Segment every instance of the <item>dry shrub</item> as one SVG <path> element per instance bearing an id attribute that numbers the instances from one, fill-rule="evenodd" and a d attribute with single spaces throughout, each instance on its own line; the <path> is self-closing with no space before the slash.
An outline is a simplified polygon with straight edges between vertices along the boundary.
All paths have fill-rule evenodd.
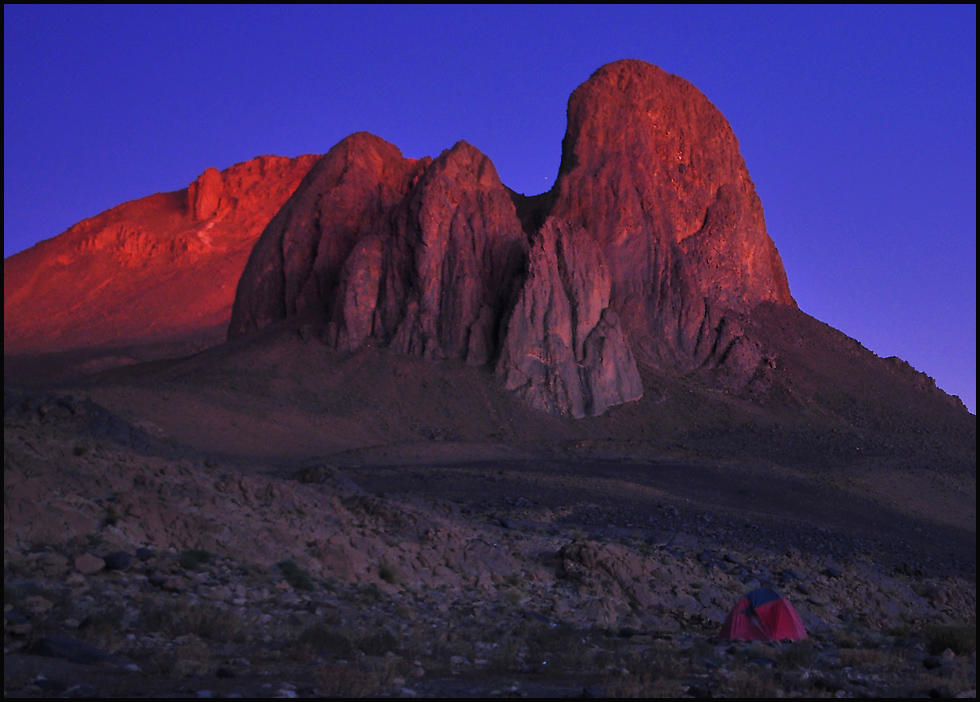
<path id="1" fill-rule="evenodd" d="M 363 603 L 368 605 L 380 603 L 385 600 L 385 594 L 378 585 L 374 583 L 358 586 L 346 591 L 342 595 L 343 599 L 350 601 Z"/>
<path id="2" fill-rule="evenodd" d="M 754 698 L 764 698 L 775 697 L 779 691 L 770 671 L 760 668 L 750 670 L 736 670 L 726 682 L 724 690 L 724 696 Z"/>
<path id="3" fill-rule="evenodd" d="M 638 670 L 626 672 L 610 676 L 605 679 L 602 687 L 607 697 L 644 698 L 678 698 L 685 694 L 687 687 L 681 680 L 671 677 L 660 676 L 652 670 L 642 668 Z"/>
<path id="4" fill-rule="evenodd" d="M 110 605 L 85 618 L 79 627 L 79 633 L 85 641 L 104 648 L 112 648 L 114 643 L 121 639 L 123 633 L 126 615 L 126 611 L 122 606 Z"/>
<path id="5" fill-rule="evenodd" d="M 315 674 L 319 689 L 319 697 L 364 697 L 371 696 L 379 690 L 379 681 L 378 676 L 375 672 L 344 664 L 330 664 L 318 670 Z"/>
<path id="6" fill-rule="evenodd" d="M 188 549 L 181 552 L 178 556 L 178 564 L 186 570 L 195 571 L 214 560 L 214 554 L 202 549 Z"/>
<path id="7" fill-rule="evenodd" d="M 872 665 L 882 664 L 887 662 L 888 657 L 884 651 L 880 649 L 852 648 L 854 649 L 843 649 L 839 651 L 839 656 L 842 665 L 851 667 L 855 666 Z"/>
<path id="8" fill-rule="evenodd" d="M 489 656 L 487 669 L 491 672 L 501 674 L 518 669 L 523 662 L 522 654 L 525 648 L 525 643 L 522 637 L 509 635 L 500 640 Z"/>
<path id="9" fill-rule="evenodd" d="M 915 688 L 904 692 L 905 696 L 926 696 L 944 698 L 954 698 L 958 696 L 975 696 L 976 686 L 976 671 L 968 665 L 957 662 L 951 665 L 944 666 L 919 677 L 915 682 Z"/>
<path id="10" fill-rule="evenodd" d="M 336 659 L 349 660 L 356 654 L 355 646 L 348 637 L 339 631 L 320 622 L 303 631 L 298 640 L 298 644 L 302 647 L 311 650 L 314 655 L 325 653 Z"/>
<path id="11" fill-rule="evenodd" d="M 210 648 L 202 641 L 195 637 L 190 637 L 187 641 L 175 647 L 173 651 L 174 659 L 173 675 L 179 677 L 195 674 L 199 675 L 211 672 L 213 667 Z"/>
<path id="12" fill-rule="evenodd" d="M 665 642 L 657 642 L 645 650 L 641 651 L 631 650 L 616 660 L 616 667 L 621 672 L 608 676 L 604 682 L 604 688 L 608 697 L 643 697 L 666 698 L 680 697 L 688 690 L 684 679 L 690 671 L 690 662 L 683 660 L 676 648 Z"/>
<path id="13" fill-rule="evenodd" d="M 236 612 L 213 605 L 178 603 L 159 605 L 150 602 L 143 611 L 144 625 L 148 631 L 160 632 L 172 638 L 189 635 L 221 642 L 241 641 L 244 637 L 244 628 L 242 620 Z"/>
<path id="14" fill-rule="evenodd" d="M 527 662 L 552 672 L 573 670 L 580 671 L 582 662 L 591 648 L 592 633 L 587 630 L 582 630 L 563 622 L 553 626 L 536 622 L 529 626 L 525 635 L 528 649 Z"/>
<path id="15" fill-rule="evenodd" d="M 789 643 L 779 650 L 776 658 L 778 667 L 784 670 L 811 667 L 819 659 L 819 653 L 809 641 L 798 641 Z"/>
<path id="16" fill-rule="evenodd" d="M 637 673 L 608 678 L 604 681 L 603 688 L 606 696 L 614 698 L 678 698 L 686 693 L 686 686 L 676 679 L 659 678 L 648 671 L 640 671 Z"/>
<path id="17" fill-rule="evenodd" d="M 315 589 L 315 585 L 310 574 L 299 566 L 292 560 L 285 560 L 278 563 L 277 566 L 288 584 L 295 590 L 304 591 L 311 591 Z"/>
<path id="18" fill-rule="evenodd" d="M 957 655 L 968 655 L 976 651 L 976 623 L 964 625 L 934 625 L 927 627 L 923 630 L 923 637 L 927 642 L 926 647 L 929 652 L 936 655 L 948 649 L 952 650 Z"/>
<path id="19" fill-rule="evenodd" d="M 182 641 L 177 645 L 166 650 L 160 650 L 149 652 L 144 656 L 138 656 L 140 668 L 147 674 L 180 677 L 188 675 L 202 675 L 210 672 L 213 667 L 211 650 L 202 640 L 192 636 Z"/>
<path id="20" fill-rule="evenodd" d="M 397 577 L 397 573 L 394 566 L 383 561 L 379 566 L 379 578 L 389 584 L 395 584 Z"/>
<path id="21" fill-rule="evenodd" d="M 368 655 L 381 656 L 389 652 L 397 652 L 400 648 L 398 639 L 392 633 L 383 630 L 368 635 L 362 638 L 358 643 L 358 648 Z"/>

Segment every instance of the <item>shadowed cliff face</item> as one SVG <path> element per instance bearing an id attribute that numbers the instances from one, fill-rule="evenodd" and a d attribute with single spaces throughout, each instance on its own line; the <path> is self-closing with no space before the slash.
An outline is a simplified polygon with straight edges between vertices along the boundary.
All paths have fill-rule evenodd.
<path id="1" fill-rule="evenodd" d="M 406 160 L 395 147 L 365 132 L 348 137 L 322 158 L 259 239 L 240 282 L 229 331 L 233 339 L 285 318 L 305 314 L 320 318 L 328 345 L 351 352 L 373 338 L 398 353 L 494 365 L 499 379 L 533 406 L 557 414 L 588 416 L 643 396 L 636 360 L 671 372 L 712 371 L 713 380 L 727 387 L 743 387 L 764 366 L 761 344 L 745 335 L 743 322 L 759 302 L 793 305 L 781 260 L 765 229 L 762 208 L 727 121 L 691 84 L 641 61 L 622 61 L 603 67 L 571 95 L 559 177 L 551 193 L 527 199 L 507 191 L 487 157 L 463 141 L 435 159 Z"/>

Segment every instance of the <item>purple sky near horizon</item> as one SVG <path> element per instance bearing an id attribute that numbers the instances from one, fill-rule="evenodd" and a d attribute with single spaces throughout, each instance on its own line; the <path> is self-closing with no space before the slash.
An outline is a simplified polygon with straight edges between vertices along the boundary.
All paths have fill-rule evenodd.
<path id="1" fill-rule="evenodd" d="M 4 258 L 124 201 L 185 187 L 209 165 L 222 169 L 260 154 L 323 153 L 353 131 L 370 131 L 397 145 L 406 156 L 436 155 L 463 138 L 491 157 L 505 185 L 530 195 L 550 189 L 558 168 L 568 95 L 599 66 L 621 58 L 640 58 L 691 81 L 728 117 L 765 208 L 767 227 L 784 260 L 792 293 L 804 311 L 852 336 L 880 356 L 898 355 L 976 410 L 976 6 L 938 7 L 486 7 L 82 7 L 4 6 Z"/>

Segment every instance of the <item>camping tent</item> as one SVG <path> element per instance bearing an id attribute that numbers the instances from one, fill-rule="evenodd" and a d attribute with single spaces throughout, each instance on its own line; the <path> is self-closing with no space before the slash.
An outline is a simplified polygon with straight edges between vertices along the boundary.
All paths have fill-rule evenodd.
<path id="1" fill-rule="evenodd" d="M 786 639 L 798 640 L 807 638 L 807 633 L 798 615 L 792 605 L 776 592 L 768 588 L 759 588 L 748 593 L 739 600 L 726 618 L 720 633 L 720 638 L 770 641 Z"/>

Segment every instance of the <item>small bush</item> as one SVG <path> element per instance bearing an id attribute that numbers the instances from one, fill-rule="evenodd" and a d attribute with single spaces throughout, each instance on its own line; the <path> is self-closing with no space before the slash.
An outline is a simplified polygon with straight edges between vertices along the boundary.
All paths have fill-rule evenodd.
<path id="1" fill-rule="evenodd" d="M 937 625 L 926 627 L 923 631 L 927 649 L 931 654 L 936 655 L 948 649 L 952 650 L 956 655 L 967 655 L 976 652 L 976 624 L 970 625 Z"/>
<path id="2" fill-rule="evenodd" d="M 319 669 L 314 673 L 318 684 L 320 696 L 327 697 L 366 697 L 377 691 L 379 684 L 378 675 L 371 671 L 363 670 L 347 665 L 337 664 L 332 664 Z"/>
<path id="3" fill-rule="evenodd" d="M 779 668 L 786 670 L 809 667 L 813 665 L 817 660 L 819 656 L 818 651 L 808 642 L 792 642 L 780 650 L 777 655 L 777 663 Z"/>
<path id="4" fill-rule="evenodd" d="M 243 639 L 244 630 L 242 620 L 234 611 L 203 604 L 191 605 L 183 603 L 159 606 L 148 601 L 142 613 L 145 628 L 152 632 L 161 632 L 172 638 L 192 634 L 203 639 L 208 639 L 220 642 L 238 641 Z"/>
<path id="5" fill-rule="evenodd" d="M 840 660 L 842 665 L 851 667 L 858 666 L 875 665 L 880 664 L 886 660 L 887 656 L 883 649 L 854 648 L 850 649 L 843 649 L 839 651 Z"/>
<path id="6" fill-rule="evenodd" d="M 524 593 L 517 589 L 510 588 L 504 592 L 504 596 L 505 600 L 512 605 L 518 605 L 525 597 Z"/>
<path id="7" fill-rule="evenodd" d="M 282 573 L 284 578 L 294 590 L 311 591 L 315 589 L 315 585 L 311 577 L 308 572 L 301 568 L 293 560 L 286 560 L 278 563 L 277 566 Z"/>
<path id="8" fill-rule="evenodd" d="M 583 658 L 590 647 L 590 633 L 576 628 L 569 624 L 562 622 L 554 626 L 534 626 L 527 639 L 529 663 L 551 671 L 574 669 Z"/>
<path id="9" fill-rule="evenodd" d="M 384 593 L 375 583 L 371 583 L 361 588 L 360 596 L 363 601 L 370 603 L 377 603 L 383 601 L 385 598 Z"/>
<path id="10" fill-rule="evenodd" d="M 110 527 L 116 526 L 121 516 L 116 510 L 113 505 L 109 505 L 106 509 L 103 519 L 103 525 Z"/>
<path id="11" fill-rule="evenodd" d="M 299 638 L 299 643 L 305 647 L 308 647 L 318 654 L 326 653 L 337 659 L 350 660 L 355 652 L 355 647 L 348 637 L 337 631 L 322 624 L 316 624 L 303 631 Z"/>
<path id="12" fill-rule="evenodd" d="M 102 643 L 113 640 L 124 629 L 126 610 L 122 607 L 110 605 L 85 618 L 78 628 L 87 640 Z"/>
<path id="13" fill-rule="evenodd" d="M 394 584 L 396 579 L 396 572 L 394 567 L 386 562 L 379 565 L 379 575 L 380 579 L 389 584 Z"/>
<path id="14" fill-rule="evenodd" d="M 724 696 L 751 698 L 769 698 L 776 697 L 778 690 L 771 674 L 767 671 L 745 670 L 736 670 L 726 682 Z"/>
<path id="15" fill-rule="evenodd" d="M 689 671 L 675 649 L 668 644 L 657 642 L 647 651 L 630 651 L 616 662 L 616 666 L 621 671 L 607 678 L 604 685 L 605 694 L 610 697 L 631 697 L 674 698 L 682 696 L 688 688 L 683 682 L 683 678 Z"/>
<path id="16" fill-rule="evenodd" d="M 717 658 L 715 648 L 705 640 L 696 640 L 691 645 L 687 652 L 692 659 L 709 660 L 713 661 Z"/>
<path id="17" fill-rule="evenodd" d="M 397 652 L 399 649 L 399 644 L 397 639 L 394 635 L 387 631 L 380 631 L 366 637 L 359 642 L 358 647 L 365 653 L 369 655 L 381 656 L 389 652 Z"/>
<path id="18" fill-rule="evenodd" d="M 186 570 L 196 570 L 209 563 L 214 559 L 214 554 L 202 549 L 188 549 L 181 552 L 178 556 L 178 564 Z"/>

